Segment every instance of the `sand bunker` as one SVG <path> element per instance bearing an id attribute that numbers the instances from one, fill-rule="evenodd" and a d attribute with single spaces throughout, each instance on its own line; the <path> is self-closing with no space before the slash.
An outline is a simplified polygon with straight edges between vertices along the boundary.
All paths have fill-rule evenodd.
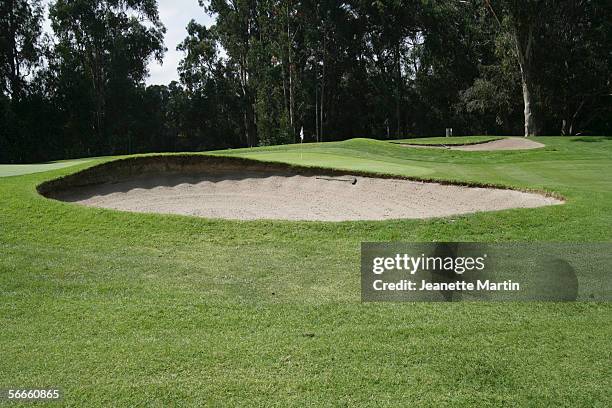
<path id="1" fill-rule="evenodd" d="M 488 142 L 466 145 L 447 146 L 441 145 L 425 145 L 403 144 L 401 146 L 421 148 L 433 148 L 467 151 L 489 151 L 512 150 L 524 150 L 540 148 L 545 146 L 544 144 L 520 137 L 509 137 L 506 138 Z"/>
<path id="2" fill-rule="evenodd" d="M 246 220 L 264 219 L 337 221 L 356 220 L 375 220 L 440 217 L 482 211 L 489 211 L 516 208 L 530 208 L 558 204 L 563 201 L 537 194 L 501 189 L 480 188 L 409 181 L 401 179 L 380 178 L 326 173 L 314 174 L 309 170 L 297 175 L 298 170 L 277 169 L 268 167 L 257 169 L 252 165 L 246 167 L 232 166 L 213 166 L 209 169 L 187 174 L 178 172 L 132 175 L 127 179 L 90 185 L 64 187 L 47 195 L 60 200 L 91 206 L 139 212 L 192 215 L 201 217 Z"/>

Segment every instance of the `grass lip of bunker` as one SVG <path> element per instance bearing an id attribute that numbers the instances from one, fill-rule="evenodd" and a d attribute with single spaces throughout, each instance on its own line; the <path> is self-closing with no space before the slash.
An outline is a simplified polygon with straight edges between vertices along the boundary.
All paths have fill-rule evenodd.
<path id="1" fill-rule="evenodd" d="M 561 199 L 537 192 L 519 191 L 497 186 L 459 184 L 355 171 L 347 171 L 316 167 L 304 167 L 275 162 L 263 162 L 251 159 L 193 154 L 131 157 L 104 163 L 39 185 L 38 192 L 45 197 L 97 207 L 128 211 L 198 216 L 208 218 L 247 220 L 339 221 L 405 219 L 419 219 L 518 208 L 531 208 L 564 203 Z M 336 183 L 330 178 L 357 178 L 357 183 Z"/>

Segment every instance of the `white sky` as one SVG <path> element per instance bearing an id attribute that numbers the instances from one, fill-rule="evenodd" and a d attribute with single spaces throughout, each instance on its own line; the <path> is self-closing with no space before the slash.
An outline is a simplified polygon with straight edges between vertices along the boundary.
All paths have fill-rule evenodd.
<path id="1" fill-rule="evenodd" d="M 150 76 L 147 81 L 147 84 L 167 84 L 173 80 L 178 80 L 177 68 L 182 55 L 180 52 L 176 51 L 176 46 L 185 39 L 187 35 L 186 28 L 188 22 L 192 19 L 201 24 L 205 24 L 208 28 L 213 22 L 211 17 L 205 13 L 203 8 L 199 6 L 198 0 L 158 0 L 160 18 L 167 30 L 165 37 L 165 44 L 168 49 L 164 57 L 163 66 L 154 61 L 149 64 Z"/>
<path id="2" fill-rule="evenodd" d="M 173 80 L 178 80 L 177 68 L 182 55 L 180 52 L 176 51 L 176 46 L 187 37 L 186 27 L 191 18 L 200 24 L 204 24 L 208 27 L 213 23 L 213 19 L 209 15 L 205 13 L 203 8 L 199 6 L 198 0 L 158 0 L 160 19 L 165 26 L 167 31 L 165 35 L 165 45 L 168 50 L 165 54 L 163 64 L 152 61 L 149 64 L 150 77 L 146 81 L 147 85 L 154 84 L 167 84 Z M 52 32 L 48 19 L 44 23 L 45 31 Z M 44 2 L 49 4 L 50 0 Z"/>

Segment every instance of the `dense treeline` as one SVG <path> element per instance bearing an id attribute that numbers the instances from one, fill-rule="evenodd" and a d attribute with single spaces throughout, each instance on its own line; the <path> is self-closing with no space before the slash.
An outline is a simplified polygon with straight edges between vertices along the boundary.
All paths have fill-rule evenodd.
<path id="1" fill-rule="evenodd" d="M 0 0 L 0 162 L 24 162 L 84 156 L 157 151 L 191 150 L 276 144 L 295 142 L 302 127 L 307 141 L 325 141 L 359 137 L 388 138 L 443 134 L 445 127 L 453 127 L 456 134 L 609 134 L 612 129 L 612 9 L 609 0 L 393 0 L 381 1 L 213 0 L 200 3 L 216 20 L 210 28 L 197 23 L 197 16 L 189 23 L 185 40 L 176 46 L 185 54 L 179 66 L 180 82 L 145 87 L 148 62 L 164 57 L 164 31 L 155 0 L 54 0 L 46 10 L 40 0 Z M 48 36 L 42 28 L 46 12 L 54 34 Z"/>

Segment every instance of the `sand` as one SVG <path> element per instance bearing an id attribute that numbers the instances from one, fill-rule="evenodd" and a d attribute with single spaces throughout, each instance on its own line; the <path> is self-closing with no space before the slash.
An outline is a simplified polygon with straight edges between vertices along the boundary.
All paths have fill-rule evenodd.
<path id="1" fill-rule="evenodd" d="M 510 137 L 483 143 L 467 145 L 447 146 L 418 145 L 410 144 L 403 144 L 401 146 L 421 148 L 433 148 L 466 151 L 489 151 L 512 150 L 524 150 L 540 148 L 545 146 L 544 144 L 521 137 Z"/>
<path id="2" fill-rule="evenodd" d="M 289 172 L 224 170 L 218 169 L 194 174 L 176 174 L 158 175 L 148 174 L 123 181 L 71 188 L 54 194 L 53 198 L 90 206 L 137 212 L 173 214 L 240 220 L 270 219 L 281 220 L 310 220 L 327 221 L 413 219 L 449 216 L 484 211 L 491 211 L 515 208 L 530 208 L 559 204 L 563 201 L 537 194 L 501 189 L 479 188 L 402 180 L 355 176 L 357 183 L 318 179 L 316 175 L 296 175 Z M 331 178 L 353 180 L 352 175 Z"/>

